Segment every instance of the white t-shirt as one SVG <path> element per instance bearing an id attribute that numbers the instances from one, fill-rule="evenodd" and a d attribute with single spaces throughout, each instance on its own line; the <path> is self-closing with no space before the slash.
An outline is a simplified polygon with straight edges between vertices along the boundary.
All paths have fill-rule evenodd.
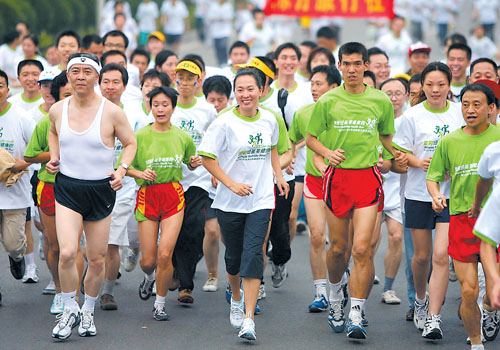
<path id="1" fill-rule="evenodd" d="M 38 105 L 39 106 L 34 107 L 28 111 L 27 115 L 33 119 L 35 123 L 38 123 L 40 119 L 49 114 L 42 109 L 43 102 Z"/>
<path id="2" fill-rule="evenodd" d="M 472 55 L 471 62 L 479 58 L 484 57 L 495 59 L 495 55 L 497 54 L 497 47 L 489 37 L 483 36 L 480 40 L 474 35 L 468 39 L 468 44 L 472 51 Z"/>
<path id="3" fill-rule="evenodd" d="M 411 38 L 406 31 L 402 31 L 399 39 L 393 36 L 392 32 L 388 33 L 384 35 L 377 41 L 376 46 L 386 52 L 389 57 L 389 61 L 391 66 L 391 76 L 396 74 L 405 73 L 407 69 L 407 65 L 408 51 L 412 42 Z"/>
<path id="4" fill-rule="evenodd" d="M 497 22 L 498 10 L 499 3 L 498 0 L 475 0 L 471 3 L 473 3 L 474 9 L 478 11 L 479 17 L 479 22 L 482 24 L 493 24 Z"/>
<path id="5" fill-rule="evenodd" d="M 187 133 L 192 138 L 197 150 L 208 128 L 217 117 L 217 113 L 213 105 L 209 104 L 202 98 L 195 98 L 195 103 L 190 106 L 183 106 L 178 103 L 171 118 L 171 123 Z M 183 168 L 183 178 L 180 182 L 185 192 L 192 186 L 200 187 L 209 193 L 211 185 L 211 175 L 203 166 L 197 167 L 194 171 L 190 171 L 184 163 Z"/>
<path id="6" fill-rule="evenodd" d="M 222 5 L 219 1 L 213 1 L 210 5 L 207 13 L 205 18 L 209 27 L 209 34 L 212 39 L 221 38 L 227 38 L 231 36 L 232 32 L 233 25 L 232 21 L 234 16 L 234 10 L 232 5 L 229 1 L 225 1 Z"/>
<path id="7" fill-rule="evenodd" d="M 455 102 L 460 102 L 460 94 L 462 90 L 467 84 L 462 85 L 460 86 L 451 84 L 450 86 L 450 90 L 452 91 L 454 98 Z"/>
<path id="8" fill-rule="evenodd" d="M 22 109 L 27 112 L 36 107 L 41 103 L 43 103 L 43 99 L 40 93 L 39 97 L 33 100 L 27 100 L 24 96 L 24 92 L 21 92 L 9 98 L 8 101 L 14 105 Z"/>
<path id="9" fill-rule="evenodd" d="M 401 178 L 401 174 L 395 173 L 390 170 L 387 174 L 383 174 L 384 180 L 383 186 L 384 196 L 384 210 L 391 210 L 396 209 L 401 207 L 400 188 Z M 402 120 L 402 115 L 394 120 L 395 130 L 397 134 L 400 127 Z"/>
<path id="10" fill-rule="evenodd" d="M 189 16 L 188 10 L 184 2 L 179 0 L 173 5 L 171 1 L 165 0 L 161 7 L 161 14 L 167 16 L 167 20 L 164 25 L 164 32 L 169 35 L 182 35 L 185 31 L 185 24 L 184 20 Z"/>
<path id="11" fill-rule="evenodd" d="M 17 64 L 19 60 L 20 55 L 18 53 L 15 49 L 11 49 L 7 44 L 0 45 L 0 68 L 6 72 L 9 77 L 9 80 L 11 80 L 10 78 L 17 78 Z"/>
<path id="12" fill-rule="evenodd" d="M 253 21 L 244 25 L 239 34 L 239 40 L 248 43 L 250 47 L 251 57 L 260 56 L 265 56 L 268 52 L 272 51 L 272 44 L 274 40 L 275 36 L 272 27 L 265 22 L 262 28 L 258 30 Z"/>
<path id="13" fill-rule="evenodd" d="M 500 243 L 500 215 L 498 215 L 500 210 L 500 186 L 495 186 L 490 196 L 482 210 L 474 227 L 474 232 L 479 233 L 481 238 L 486 238 L 489 243 L 494 243 L 497 247 Z"/>
<path id="14" fill-rule="evenodd" d="M 275 205 L 275 200 L 273 174 L 271 159 L 271 149 L 277 145 L 279 134 L 279 127 L 275 117 L 271 112 L 264 109 L 259 109 L 259 114 L 253 118 L 247 118 L 239 115 L 235 107 L 221 113 L 208 129 L 199 148 L 199 153 L 206 156 L 216 157 L 220 167 L 235 183 L 243 183 L 252 186 L 253 193 L 248 196 L 240 196 L 234 193 L 223 184 L 219 182 L 212 208 L 218 209 L 228 212 L 249 213 L 264 209 L 273 209 Z"/>
<path id="15" fill-rule="evenodd" d="M 398 131 L 394 136 L 393 143 L 403 150 L 411 152 L 414 156 L 422 160 L 432 156 L 441 137 L 452 132 L 464 125 L 460 104 L 452 102 L 448 102 L 448 106 L 441 112 L 431 110 L 425 101 L 409 109 L 403 114 Z M 405 191 L 405 198 L 418 201 L 427 202 L 432 202 L 432 199 L 427 190 L 426 183 L 426 172 L 419 168 L 409 167 L 408 172 L 408 176 Z M 449 197 L 450 183 L 447 181 L 440 184 L 440 192 L 447 197 Z"/>
<path id="16" fill-rule="evenodd" d="M 480 177 L 485 179 L 489 179 L 494 178 L 494 188 L 500 183 L 500 140 L 487 146 L 484 151 L 480 159 L 478 166 L 478 172 Z"/>
<path id="17" fill-rule="evenodd" d="M 24 159 L 24 153 L 28 144 L 36 124 L 33 120 L 26 116 L 26 112 L 10 103 L 6 110 L 0 113 L 0 147 L 6 150 L 15 158 Z M 29 173 L 24 173 L 21 177 L 13 186 L 7 187 L 3 184 L 0 184 L 0 209 L 20 209 L 30 207 L 32 203 L 30 177 Z"/>
<path id="18" fill-rule="evenodd" d="M 148 2 L 141 2 L 137 9 L 136 18 L 138 22 L 138 27 L 140 32 L 150 33 L 156 30 L 156 21 L 159 16 L 159 9 L 157 3 L 153 1 Z"/>
<path id="19" fill-rule="evenodd" d="M 141 90 L 135 86 L 131 84 L 127 84 L 127 86 L 125 90 L 122 95 L 121 100 L 124 103 L 138 103 L 142 102 L 143 99 Z"/>

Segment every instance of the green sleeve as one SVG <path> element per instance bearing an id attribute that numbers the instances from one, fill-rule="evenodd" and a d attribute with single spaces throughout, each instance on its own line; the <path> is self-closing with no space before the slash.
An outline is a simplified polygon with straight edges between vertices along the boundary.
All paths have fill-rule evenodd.
<path id="1" fill-rule="evenodd" d="M 384 106 L 383 110 L 384 112 L 382 117 L 378 126 L 378 130 L 381 135 L 394 135 L 395 133 L 394 118 L 394 110 L 392 104 L 388 98 L 387 97 L 387 101 L 384 100 Z"/>
<path id="2" fill-rule="evenodd" d="M 448 163 L 448 159 L 446 149 L 446 140 L 441 139 L 438 144 L 436 149 L 432 157 L 432 159 L 428 169 L 426 178 L 431 181 L 437 182 L 441 182 L 445 180 L 446 173 L 449 168 Z"/>
<path id="3" fill-rule="evenodd" d="M 312 115 L 314 116 L 309 122 L 307 129 L 307 133 L 311 134 L 312 136 L 317 137 L 326 130 L 328 126 L 327 123 L 328 111 L 329 109 L 327 104 L 328 100 L 321 100 L 317 101 L 314 107 Z"/>
<path id="4" fill-rule="evenodd" d="M 50 125 L 50 121 L 47 117 L 43 117 L 36 126 L 25 151 L 24 156 L 29 157 L 35 157 L 44 152 L 49 152 L 48 145 L 48 133 Z"/>
<path id="5" fill-rule="evenodd" d="M 185 147 L 185 152 L 183 161 L 185 164 L 189 164 L 190 163 L 190 159 L 191 157 L 196 155 L 196 147 L 192 139 L 189 135 L 185 134 L 188 136 L 185 139 L 186 144 Z"/>
<path id="6" fill-rule="evenodd" d="M 296 113 L 293 119 L 292 124 L 288 132 L 289 137 L 290 139 L 293 143 L 297 143 L 303 139 L 302 135 L 300 134 L 299 119 L 301 118 L 301 114 Z"/>

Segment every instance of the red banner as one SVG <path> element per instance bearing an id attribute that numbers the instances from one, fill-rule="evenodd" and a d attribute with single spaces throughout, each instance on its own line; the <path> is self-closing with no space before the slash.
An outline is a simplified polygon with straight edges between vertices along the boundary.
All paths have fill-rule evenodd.
<path id="1" fill-rule="evenodd" d="M 264 10 L 267 15 L 283 15 L 299 17 L 307 16 L 312 17 L 332 16 L 339 17 L 361 18 L 372 17 L 387 17 L 391 18 L 394 16 L 393 7 L 393 0 L 268 0 Z"/>

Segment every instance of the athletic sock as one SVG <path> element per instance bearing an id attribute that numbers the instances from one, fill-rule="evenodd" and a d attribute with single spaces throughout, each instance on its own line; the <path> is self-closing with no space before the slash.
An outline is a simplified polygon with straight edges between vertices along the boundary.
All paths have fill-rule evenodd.
<path id="1" fill-rule="evenodd" d="M 326 296 L 326 290 L 327 280 L 325 279 L 321 279 L 317 280 L 314 280 L 315 293 L 317 296 L 321 296 L 322 295 Z"/>
<path id="2" fill-rule="evenodd" d="M 159 296 L 157 293 L 154 305 L 155 309 L 158 306 L 164 306 L 166 298 L 166 296 Z"/>
<path id="3" fill-rule="evenodd" d="M 85 300 L 83 306 L 82 305 L 82 310 L 87 309 L 91 311 L 93 314 L 95 306 L 95 305 L 97 298 L 98 297 L 92 297 L 86 294 L 85 295 Z"/>
<path id="4" fill-rule="evenodd" d="M 103 282 L 102 294 L 106 294 L 113 295 L 113 291 L 115 284 L 116 281 L 114 280 L 106 280 L 106 278 Z"/>
<path id="5" fill-rule="evenodd" d="M 366 300 L 367 299 L 362 299 L 352 298 L 350 299 L 351 303 L 350 316 L 354 313 L 359 313 L 359 316 L 361 316 L 361 314 L 364 309 L 364 304 Z"/>
<path id="6" fill-rule="evenodd" d="M 484 350 L 484 345 L 480 344 L 478 345 L 471 345 L 471 350 Z"/>
<path id="7" fill-rule="evenodd" d="M 418 299 L 418 297 L 415 297 L 415 302 L 421 305 L 425 304 L 425 300 L 427 299 Z"/>
<path id="8" fill-rule="evenodd" d="M 69 308 L 71 311 L 75 313 L 79 311 L 79 306 L 75 299 L 76 295 L 76 289 L 75 291 L 68 293 L 61 292 L 65 308 Z"/>
<path id="9" fill-rule="evenodd" d="M 152 272 L 152 273 L 148 275 L 149 274 L 145 274 L 145 277 L 147 281 L 151 281 L 155 280 L 155 271 Z"/>
<path id="10" fill-rule="evenodd" d="M 392 290 L 392 287 L 395 279 L 385 276 L 384 288 L 383 291 L 385 292 L 389 290 Z"/>
<path id="11" fill-rule="evenodd" d="M 337 283 L 335 283 L 329 282 L 330 288 L 329 298 L 330 302 L 337 302 L 342 301 L 343 297 L 344 297 L 343 293 L 342 284 L 342 280 Z"/>
<path id="12" fill-rule="evenodd" d="M 30 254 L 25 254 L 24 257 L 25 262 L 26 266 L 33 265 L 35 265 L 34 254 L 35 253 L 28 253 Z"/>

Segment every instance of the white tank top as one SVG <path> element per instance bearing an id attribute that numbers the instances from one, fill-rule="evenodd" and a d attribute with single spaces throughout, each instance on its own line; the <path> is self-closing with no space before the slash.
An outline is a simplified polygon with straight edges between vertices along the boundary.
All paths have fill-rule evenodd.
<path id="1" fill-rule="evenodd" d="M 60 163 L 59 168 L 61 173 L 69 177 L 85 180 L 101 180 L 109 177 L 109 173 L 114 170 L 113 163 L 113 147 L 108 147 L 102 142 L 101 135 L 101 122 L 105 98 L 103 98 L 96 115 L 92 123 L 88 129 L 82 132 L 76 132 L 70 128 L 68 117 L 68 108 L 71 97 L 64 99 L 63 104 L 61 126 L 59 136 L 60 158 Z"/>

